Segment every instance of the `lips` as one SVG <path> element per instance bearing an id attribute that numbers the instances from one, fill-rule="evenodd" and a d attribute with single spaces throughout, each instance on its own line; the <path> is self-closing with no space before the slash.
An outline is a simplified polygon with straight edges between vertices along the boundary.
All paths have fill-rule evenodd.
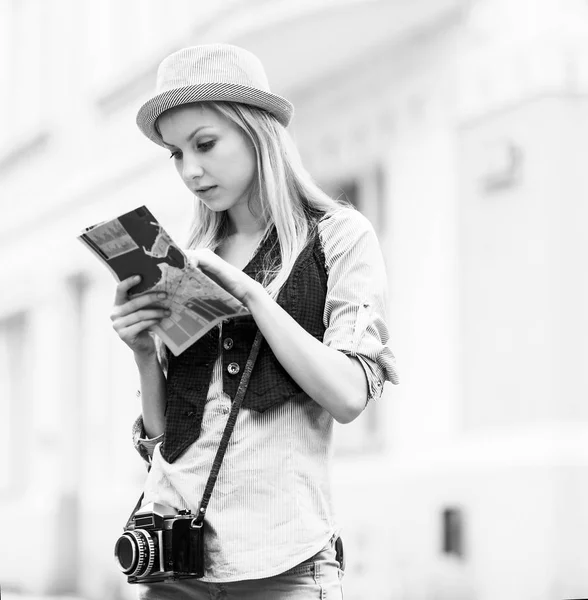
<path id="1" fill-rule="evenodd" d="M 212 186 L 203 186 L 195 190 L 195 193 L 204 193 L 216 187 L 215 185 L 210 185 Z"/>

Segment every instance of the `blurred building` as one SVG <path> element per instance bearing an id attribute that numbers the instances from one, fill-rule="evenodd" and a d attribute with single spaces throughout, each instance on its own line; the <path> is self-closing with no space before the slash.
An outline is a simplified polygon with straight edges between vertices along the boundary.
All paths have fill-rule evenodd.
<path id="1" fill-rule="evenodd" d="M 112 547 L 138 496 L 145 471 L 130 442 L 130 427 L 140 408 L 135 396 L 137 381 L 132 356 L 109 328 L 114 279 L 74 238 L 83 227 L 146 203 L 175 238 L 181 239 L 191 212 L 191 199 L 161 149 L 143 139 L 133 123 L 136 109 L 153 88 L 156 66 L 163 56 L 185 45 L 216 41 L 232 42 L 254 51 L 265 63 L 273 90 L 292 100 L 297 110 L 292 130 L 307 166 L 326 190 L 349 197 L 375 224 L 389 269 L 391 346 L 398 358 L 402 382 L 352 424 L 338 427 L 334 483 L 348 557 L 346 597 L 351 600 L 545 600 L 588 596 L 585 542 L 588 537 L 588 288 L 585 279 L 588 172 L 588 7 L 581 0 L 227 0 L 211 3 L 188 1 L 3 0 L 0 4 L 0 201 L 5 219 L 1 220 L 0 369 L 0 508 L 2 512 L 0 578 L 2 588 L 39 593 L 76 593 L 89 599 L 132 598 L 132 592 L 113 562 Z"/>

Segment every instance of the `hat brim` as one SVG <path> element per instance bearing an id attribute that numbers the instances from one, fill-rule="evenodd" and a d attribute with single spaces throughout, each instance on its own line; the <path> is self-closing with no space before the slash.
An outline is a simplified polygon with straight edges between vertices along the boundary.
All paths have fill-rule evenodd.
<path id="1" fill-rule="evenodd" d="M 294 111 L 293 105 L 287 100 L 275 94 L 261 90 L 236 84 L 218 83 L 208 83 L 177 88 L 160 93 L 143 104 L 138 111 L 136 121 L 139 128 L 146 137 L 161 146 L 165 147 L 164 143 L 155 126 L 156 121 L 163 112 L 177 106 L 198 102 L 215 101 L 225 101 L 245 104 L 261 108 L 272 114 L 286 128 L 290 122 Z"/>

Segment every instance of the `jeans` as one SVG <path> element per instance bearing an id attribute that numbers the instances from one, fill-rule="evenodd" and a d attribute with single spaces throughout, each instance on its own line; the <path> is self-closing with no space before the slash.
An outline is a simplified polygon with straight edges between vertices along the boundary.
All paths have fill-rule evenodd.
<path id="1" fill-rule="evenodd" d="M 267 578 L 225 583 L 215 583 L 203 582 L 198 579 L 187 579 L 178 581 L 148 584 L 136 584 L 139 600 L 314 600 L 343 600 L 341 579 L 344 573 L 335 557 L 334 540 L 331 540 L 325 548 L 309 559 L 281 574 Z"/>

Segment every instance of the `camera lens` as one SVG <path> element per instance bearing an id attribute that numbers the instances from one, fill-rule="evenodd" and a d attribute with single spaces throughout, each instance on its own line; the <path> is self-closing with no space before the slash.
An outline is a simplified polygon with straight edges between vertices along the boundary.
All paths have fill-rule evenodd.
<path id="1" fill-rule="evenodd" d="M 123 570 L 125 572 L 132 570 L 137 558 L 136 546 L 130 538 L 126 536 L 121 536 L 118 540 L 115 547 L 115 555 L 118 560 L 120 566 Z"/>
<path id="2" fill-rule="evenodd" d="M 133 576 L 145 576 L 151 573 L 155 562 L 155 546 L 154 541 L 147 531 L 140 529 L 125 532 L 117 541 L 115 545 L 114 554 L 120 568 L 126 575 Z"/>

